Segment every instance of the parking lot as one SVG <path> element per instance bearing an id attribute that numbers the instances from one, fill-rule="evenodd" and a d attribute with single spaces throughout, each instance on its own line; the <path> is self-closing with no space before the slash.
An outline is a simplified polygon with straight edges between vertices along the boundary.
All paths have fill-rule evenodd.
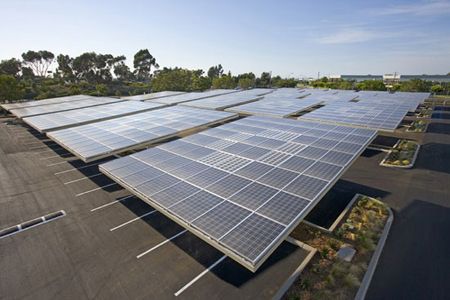
<path id="1" fill-rule="evenodd" d="M 169 298 L 260 299 L 272 298 L 310 253 L 287 242 L 283 243 L 257 273 L 253 274 L 193 235 L 126 191 L 98 171 L 98 162 L 85 164 L 51 141 L 24 126 L 9 124 L 5 118 L 0 122 L 0 169 L 2 193 L 0 197 L 0 230 L 63 209 L 68 215 L 0 239 L 0 252 L 2 271 L 0 275 L 0 298 L 15 299 L 75 299 L 165 299 Z M 422 299 L 431 295 L 433 299 L 443 299 L 450 293 L 448 268 L 450 264 L 446 250 L 450 245 L 447 230 L 450 226 L 450 155 L 450 123 L 447 110 L 441 109 L 442 117 L 431 121 L 427 133 L 407 133 L 400 129 L 393 133 L 382 133 L 385 137 L 406 138 L 418 141 L 422 145 L 415 167 L 411 169 L 395 169 L 378 166 L 386 152 L 366 150 L 330 192 L 359 193 L 374 197 L 380 197 L 394 210 L 395 220 L 366 299 L 388 299 L 395 294 L 397 299 Z"/>
<path id="2" fill-rule="evenodd" d="M 2 229 L 63 209 L 67 215 L 0 239 L 0 253 L 2 264 L 0 287 L 2 297 L 10 299 L 47 299 L 51 298 L 66 299 L 93 298 L 97 299 L 184 298 L 248 299 L 273 297 L 307 256 L 310 252 L 285 241 L 257 273 L 252 273 L 219 252 L 123 189 L 98 171 L 98 162 L 85 164 L 51 141 L 24 126 L 2 122 L 0 126 L 1 146 L 1 196 L 0 225 Z"/>

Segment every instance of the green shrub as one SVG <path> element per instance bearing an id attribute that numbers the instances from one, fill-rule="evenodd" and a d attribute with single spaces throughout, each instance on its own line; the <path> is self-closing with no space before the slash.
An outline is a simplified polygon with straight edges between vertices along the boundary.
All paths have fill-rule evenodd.
<path id="1" fill-rule="evenodd" d="M 326 247 L 322 247 L 319 252 L 319 253 L 321 257 L 321 258 L 326 259 L 327 259 L 328 255 L 330 251 L 331 250 Z"/>

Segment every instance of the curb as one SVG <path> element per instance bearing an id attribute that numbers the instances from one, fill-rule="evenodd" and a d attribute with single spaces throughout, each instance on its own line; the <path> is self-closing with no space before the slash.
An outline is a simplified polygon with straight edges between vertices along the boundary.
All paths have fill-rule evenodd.
<path id="1" fill-rule="evenodd" d="M 391 151 L 389 151 L 389 152 L 379 165 L 381 166 L 393 168 L 408 169 L 412 168 L 414 165 L 418 155 L 420 149 L 420 145 L 418 144 L 417 143 L 417 148 L 413 157 L 410 164 L 405 166 L 403 166 L 387 164 L 385 162 L 389 155 L 390 155 Z"/>
<path id="2" fill-rule="evenodd" d="M 285 294 L 304 269 L 309 263 L 317 251 L 317 249 L 310 246 L 304 243 L 294 239 L 288 236 L 285 240 L 286 241 L 291 243 L 297 246 L 310 252 L 300 265 L 285 283 L 274 296 L 272 299 L 277 300 L 281 299 Z"/>
<path id="3" fill-rule="evenodd" d="M 357 293 L 354 299 L 357 300 L 363 300 L 365 297 L 371 282 L 374 273 L 380 257 L 386 241 L 391 227 L 394 219 L 393 211 L 388 207 L 389 216 L 387 220 L 382 234 L 380 238 L 377 246 L 371 260 Z"/>

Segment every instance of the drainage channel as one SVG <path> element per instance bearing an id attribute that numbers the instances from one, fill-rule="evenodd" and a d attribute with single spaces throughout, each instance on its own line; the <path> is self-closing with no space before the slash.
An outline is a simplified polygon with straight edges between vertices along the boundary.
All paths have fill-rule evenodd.
<path id="1" fill-rule="evenodd" d="M 66 215 L 66 212 L 63 210 L 61 210 L 56 212 L 48 214 L 44 216 L 28 221 L 19 224 L 2 230 L 0 230 L 0 239 L 13 234 L 18 233 L 24 230 L 43 224 L 56 219 L 62 217 Z"/>

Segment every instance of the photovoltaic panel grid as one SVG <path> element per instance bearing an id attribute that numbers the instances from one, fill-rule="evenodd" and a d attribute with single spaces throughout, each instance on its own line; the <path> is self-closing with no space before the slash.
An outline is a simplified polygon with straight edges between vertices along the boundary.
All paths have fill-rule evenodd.
<path id="1" fill-rule="evenodd" d="M 237 115 L 231 113 L 212 111 L 181 107 L 170 107 L 99 122 L 51 132 L 47 133 L 47 136 L 81 159 L 86 162 L 98 159 L 128 150 L 138 148 L 157 141 L 180 133 L 186 130 L 219 122 L 237 117 Z"/>
<path id="2" fill-rule="evenodd" d="M 375 137 L 378 132 L 371 130 L 260 116 L 251 116 L 125 157 L 100 165 L 102 172 L 189 230 L 252 271 L 257 269 L 314 206 Z"/>
<path id="3" fill-rule="evenodd" d="M 398 126 L 407 113 L 410 108 L 410 104 L 391 104 L 379 104 L 375 102 L 369 103 L 366 101 L 361 101 L 359 102 L 335 102 L 327 105 L 312 112 L 307 113 L 299 118 L 299 120 L 308 120 L 325 123 L 340 124 L 351 126 L 368 128 L 387 131 L 394 131 Z"/>
<path id="4" fill-rule="evenodd" d="M 146 102 L 161 103 L 170 105 L 175 104 L 191 101 L 205 98 L 239 92 L 235 90 L 224 90 L 220 89 L 222 90 L 216 90 L 204 92 L 196 92 L 186 93 L 178 95 L 160 98 L 159 98 L 152 100 L 146 100 Z"/>
<path id="5" fill-rule="evenodd" d="M 4 109 L 9 111 L 10 110 L 14 109 L 31 107 L 44 105 L 55 104 L 74 101 L 87 99 L 91 98 L 95 98 L 94 97 L 85 95 L 73 95 L 75 96 L 60 97 L 56 98 L 39 100 L 33 101 L 22 102 L 9 104 L 5 104 L 1 105 Z"/>
<path id="6" fill-rule="evenodd" d="M 121 102 L 113 103 L 105 105 L 84 108 L 68 111 L 54 113 L 23 118 L 24 122 L 37 130 L 41 133 L 54 130 L 66 128 L 109 119 L 128 115 L 141 112 L 148 111 L 166 106 L 162 104 L 148 103 L 135 101 L 131 102 L 125 101 Z"/>
<path id="7" fill-rule="evenodd" d="M 131 96 L 123 97 L 121 98 L 125 100 L 129 100 L 140 101 L 149 100 L 166 97 L 178 95 L 186 93 L 187 92 L 171 91 L 162 91 L 164 92 L 160 92 Z"/>
<path id="8" fill-rule="evenodd" d="M 191 107 L 201 108 L 215 110 L 222 110 L 229 107 L 237 105 L 255 101 L 262 98 L 263 94 L 272 92 L 274 90 L 266 89 L 256 89 L 252 90 L 249 90 L 223 95 L 197 100 L 191 101 L 184 103 L 179 104 L 179 105 Z"/>
<path id="9" fill-rule="evenodd" d="M 20 118 L 46 114 L 57 112 L 66 111 L 82 108 L 113 103 L 124 101 L 125 100 L 112 98 L 102 97 L 93 97 L 91 98 L 74 101 L 71 101 L 62 103 L 46 105 L 15 109 L 11 110 L 11 113 L 17 117 Z"/>
<path id="10" fill-rule="evenodd" d="M 310 99 L 300 99 L 292 97 L 286 97 L 275 95 L 269 94 L 270 97 L 265 97 L 261 100 L 241 105 L 226 109 L 226 111 L 240 113 L 238 114 L 257 115 L 277 117 L 286 117 L 307 109 L 314 106 L 318 105 L 323 102 L 322 100 Z"/>

